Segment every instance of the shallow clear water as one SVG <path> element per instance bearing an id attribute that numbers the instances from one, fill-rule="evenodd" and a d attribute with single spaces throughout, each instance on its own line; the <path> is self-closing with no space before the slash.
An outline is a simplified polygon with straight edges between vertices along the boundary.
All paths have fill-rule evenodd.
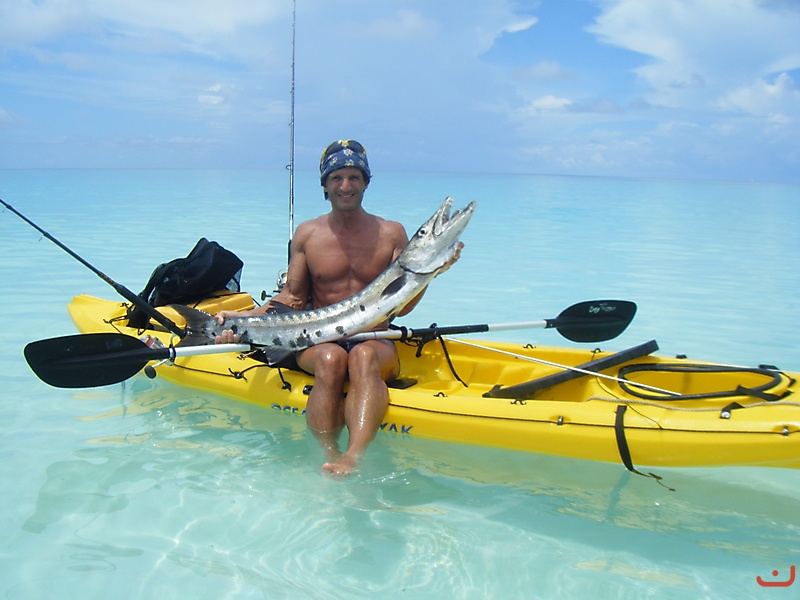
<path id="1" fill-rule="evenodd" d="M 64 307 L 75 293 L 116 296 L 106 283 L 5 209 L 0 212 L 0 318 L 4 342 L 0 348 L 0 479 L 8 490 L 1 498 L 0 590 L 6 598 L 332 598 L 336 597 L 571 598 L 591 593 L 596 598 L 734 598 L 789 597 L 799 586 L 765 589 L 755 579 L 778 580 L 800 561 L 800 472 L 773 469 L 658 469 L 671 491 L 650 479 L 630 474 L 622 466 L 380 435 L 357 475 L 346 481 L 330 481 L 318 471 L 322 458 L 301 419 L 139 377 L 122 385 L 74 391 L 49 388 L 30 372 L 20 352 L 26 342 L 75 332 Z M 625 334 L 602 346 L 615 351 L 656 337 L 664 353 L 741 364 L 769 363 L 799 372 L 800 188 L 795 186 L 491 175 L 382 174 L 375 178 L 366 200 L 372 210 L 415 229 L 447 195 L 480 205 L 466 233 L 463 260 L 432 286 L 422 304 L 402 322 L 410 326 L 534 320 L 553 317 L 573 302 L 607 296 L 636 301 L 640 312 Z M 288 227 L 285 173 L 165 171 L 0 171 L 0 196 L 115 280 L 138 292 L 157 263 L 186 254 L 201 235 L 217 240 L 245 260 L 244 286 L 251 291 L 270 290 L 285 260 Z M 326 210 L 314 175 L 299 173 L 295 222 Z M 521 331 L 483 336 L 550 344 L 569 344 L 553 331 Z"/>

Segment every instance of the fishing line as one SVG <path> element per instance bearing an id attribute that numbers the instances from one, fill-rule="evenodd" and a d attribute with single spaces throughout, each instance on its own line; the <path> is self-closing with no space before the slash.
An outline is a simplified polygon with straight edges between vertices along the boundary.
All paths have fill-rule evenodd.
<path id="1" fill-rule="evenodd" d="M 119 294 L 134 305 L 142 310 L 150 317 L 159 323 L 171 332 L 181 337 L 185 337 L 185 331 L 157 310 L 144 300 L 122 285 L 118 283 L 84 259 L 64 244 L 6 202 L 0 199 L 0 203 L 7 209 L 12 212 L 60 248 L 94 273 L 113 288 Z"/>
<path id="2" fill-rule="evenodd" d="M 38 237 L 34 238 L 28 234 L 17 234 L 18 228 L 7 225 L 5 219 L 0 219 L 0 231 L 3 233 L 2 238 L 4 242 L 13 241 L 9 246 L 9 252 L 5 253 L 4 256 L 11 256 L 11 249 L 14 255 L 22 254 L 26 258 L 29 265 L 36 265 L 42 261 L 42 255 L 40 254 L 39 245 L 45 236 L 41 234 Z M 70 295 L 74 293 L 74 288 L 65 288 L 61 282 L 61 278 L 55 278 L 51 277 L 47 282 L 47 287 L 48 293 L 52 291 L 59 291 L 64 295 Z M 17 212 L 0 198 L 3 207 L 2 212 Z M 15 237 L 19 238 L 18 242 L 13 242 Z M 31 248 L 35 248 L 38 252 L 33 252 Z M 18 260 L 14 262 L 18 264 L 22 261 Z M 53 264 L 50 264 L 49 267 L 53 268 Z M 68 264 L 66 260 L 64 264 Z"/>
<path id="3" fill-rule="evenodd" d="M 289 234 L 288 239 L 290 248 L 294 230 L 294 179 L 295 157 L 295 57 L 296 35 L 296 0 L 293 0 L 292 29 L 292 48 L 291 71 L 290 108 L 290 124 L 289 164 L 287 167 L 289 171 Z"/>

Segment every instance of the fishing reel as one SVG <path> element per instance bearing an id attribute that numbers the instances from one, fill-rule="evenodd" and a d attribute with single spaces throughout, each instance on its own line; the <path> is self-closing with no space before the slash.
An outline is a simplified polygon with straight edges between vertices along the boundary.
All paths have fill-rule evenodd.
<path id="1" fill-rule="evenodd" d="M 288 280 L 288 272 L 282 272 L 276 280 L 276 288 L 273 292 L 273 296 L 274 295 L 280 292 L 286 284 Z M 262 302 L 267 300 L 268 296 L 266 291 L 262 290 L 260 297 Z"/>

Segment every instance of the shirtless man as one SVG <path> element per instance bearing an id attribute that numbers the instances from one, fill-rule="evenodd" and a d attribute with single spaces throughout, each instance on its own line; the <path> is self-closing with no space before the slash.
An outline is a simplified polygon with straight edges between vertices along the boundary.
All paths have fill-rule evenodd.
<path id="1" fill-rule="evenodd" d="M 371 177 L 365 149 L 355 140 L 333 142 L 323 153 L 320 164 L 321 185 L 331 205 L 331 212 L 299 225 L 292 241 L 286 284 L 273 299 L 298 309 L 317 308 L 333 304 L 360 292 L 388 267 L 408 243 L 406 231 L 400 223 L 386 220 L 365 211 L 362 202 Z M 316 377 L 308 398 L 306 412 L 307 424 L 327 455 L 322 469 L 334 476 L 343 476 L 352 472 L 380 426 L 388 406 L 387 382 L 396 378 L 399 372 L 399 359 L 394 343 L 388 340 L 370 340 L 351 347 L 334 343 L 318 344 L 298 353 L 296 359 L 300 368 Z M 221 325 L 226 317 L 262 314 L 271 306 L 267 304 L 247 312 L 222 311 L 216 316 Z M 349 440 L 344 453 L 339 450 L 338 439 L 344 425 L 349 430 Z M 233 332 L 227 331 L 216 340 L 221 343 L 236 341 Z M 406 314 L 421 300 L 424 290 L 400 314 Z M 351 385 L 346 397 L 342 391 L 348 378 Z"/>

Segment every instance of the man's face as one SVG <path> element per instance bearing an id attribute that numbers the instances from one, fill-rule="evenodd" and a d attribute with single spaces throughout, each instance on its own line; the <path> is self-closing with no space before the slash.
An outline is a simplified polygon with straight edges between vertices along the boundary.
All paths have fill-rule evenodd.
<path id="1" fill-rule="evenodd" d="M 353 210 L 361 206 L 364 192 L 367 188 L 363 173 L 360 169 L 353 167 L 346 167 L 332 172 L 327 176 L 326 184 L 323 189 L 327 193 L 333 208 L 344 210 Z"/>

